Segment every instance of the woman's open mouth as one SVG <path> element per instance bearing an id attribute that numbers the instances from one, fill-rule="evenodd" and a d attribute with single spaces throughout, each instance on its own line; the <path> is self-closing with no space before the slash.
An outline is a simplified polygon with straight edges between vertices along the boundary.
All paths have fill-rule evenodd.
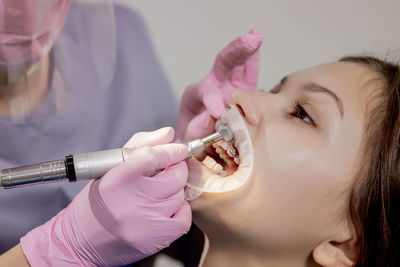
<path id="1" fill-rule="evenodd" d="M 189 175 L 185 191 L 188 201 L 197 197 L 203 192 L 218 193 L 232 191 L 242 186 L 250 177 L 253 167 L 253 149 L 250 135 L 247 128 L 248 127 L 242 115 L 236 106 L 230 106 L 223 114 L 220 119 L 216 124 L 216 130 L 220 124 L 225 123 L 229 124 L 234 136 L 230 142 L 224 141 L 219 141 L 209 146 L 192 158 L 187 161 L 189 169 Z"/>
<path id="2" fill-rule="evenodd" d="M 214 143 L 206 148 L 203 152 L 195 156 L 196 159 L 200 161 L 208 168 L 216 174 L 225 177 L 232 174 L 237 171 L 240 161 L 238 150 L 234 147 L 234 140 L 230 141 L 220 140 L 218 142 Z"/>

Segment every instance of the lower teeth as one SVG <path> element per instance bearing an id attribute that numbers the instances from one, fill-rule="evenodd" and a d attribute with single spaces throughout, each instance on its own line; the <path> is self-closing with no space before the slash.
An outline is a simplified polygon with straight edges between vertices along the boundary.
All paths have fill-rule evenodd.
<path id="1" fill-rule="evenodd" d="M 221 140 L 212 144 L 213 150 L 207 152 L 196 158 L 201 161 L 205 166 L 213 172 L 221 176 L 226 176 L 231 175 L 237 170 L 240 163 L 240 158 L 238 153 L 236 149 L 231 142 L 228 142 L 224 140 Z M 215 155 L 216 159 L 214 157 Z M 203 158 L 203 160 L 200 159 Z"/>
<path id="2" fill-rule="evenodd" d="M 227 173 L 223 170 L 223 166 L 215 161 L 214 159 L 207 155 L 203 161 L 202 162 L 206 167 L 213 171 L 213 172 L 222 176 L 227 176 Z"/>

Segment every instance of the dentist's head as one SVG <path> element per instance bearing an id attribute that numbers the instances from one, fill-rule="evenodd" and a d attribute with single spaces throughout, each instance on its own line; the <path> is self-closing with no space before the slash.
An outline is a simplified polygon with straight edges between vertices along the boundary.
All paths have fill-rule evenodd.
<path id="1" fill-rule="evenodd" d="M 114 11 L 112 1 L 106 0 L 23 0 L 19 1 L 9 0 L 0 0 L 0 115 L 15 123 L 21 123 L 44 120 L 52 116 L 68 112 L 80 107 L 107 89 L 112 79 L 115 65 L 116 51 L 116 37 Z"/>
<path id="2" fill-rule="evenodd" d="M 9 0 L 0 0 L 0 71 L 9 70 L 17 70 L 22 68 L 26 68 L 40 60 L 40 58 L 50 50 L 54 41 L 59 33 L 63 25 L 70 5 L 73 0 L 23 0 L 19 1 Z"/>

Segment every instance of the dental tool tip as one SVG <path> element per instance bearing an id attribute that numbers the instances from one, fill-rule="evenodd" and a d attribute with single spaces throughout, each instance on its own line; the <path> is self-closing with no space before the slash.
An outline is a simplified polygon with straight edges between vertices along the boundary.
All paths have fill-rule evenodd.
<path id="1" fill-rule="evenodd" d="M 223 123 L 218 126 L 217 130 L 225 141 L 231 141 L 233 138 L 233 133 L 230 127 L 227 123 Z"/>

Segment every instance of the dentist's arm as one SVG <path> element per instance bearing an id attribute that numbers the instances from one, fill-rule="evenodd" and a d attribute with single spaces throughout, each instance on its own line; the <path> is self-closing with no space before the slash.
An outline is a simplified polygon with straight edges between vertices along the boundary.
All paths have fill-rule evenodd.
<path id="1" fill-rule="evenodd" d="M 90 182 L 74 199 L 70 205 L 46 223 L 34 229 L 21 239 L 21 246 L 26 258 L 31 266 L 114 266 L 125 265 L 155 253 L 168 245 L 183 234 L 187 232 L 191 223 L 191 212 L 190 207 L 184 199 L 183 189 L 187 178 L 187 166 L 183 160 L 187 153 L 187 147 L 179 144 L 166 144 L 172 141 L 174 133 L 172 128 L 164 128 L 155 132 L 137 134 L 128 142 L 128 146 L 137 148 L 127 161 L 111 170 L 100 179 Z M 16 252 L 13 248 L 9 253 L 15 253 L 14 259 L 22 260 L 18 246 Z M 150 176 L 158 169 L 165 169 L 153 177 Z"/>

